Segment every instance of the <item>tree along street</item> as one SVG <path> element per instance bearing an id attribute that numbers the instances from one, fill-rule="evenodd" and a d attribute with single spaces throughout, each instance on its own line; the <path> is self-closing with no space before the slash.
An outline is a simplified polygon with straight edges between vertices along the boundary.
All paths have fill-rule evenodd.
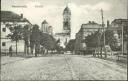
<path id="1" fill-rule="evenodd" d="M 58 54 L 59 55 L 55 54 L 56 55 L 51 55 L 36 57 L 26 58 L 16 57 L 12 57 L 12 59 L 9 57 L 2 57 L 1 62 L 2 60 L 1 73 L 1 80 L 127 80 L 127 70 L 126 66 L 124 67 L 115 62 L 110 61 L 97 58 L 95 58 L 91 56 L 76 55 Z"/>

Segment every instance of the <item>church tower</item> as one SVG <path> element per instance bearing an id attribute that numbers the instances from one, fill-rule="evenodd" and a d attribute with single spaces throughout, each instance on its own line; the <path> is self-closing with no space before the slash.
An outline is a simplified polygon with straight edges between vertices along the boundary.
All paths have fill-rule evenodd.
<path id="1" fill-rule="evenodd" d="M 64 9 L 63 14 L 63 29 L 64 33 L 68 33 L 66 34 L 70 36 L 71 28 L 71 11 L 68 6 Z"/>
<path id="2" fill-rule="evenodd" d="M 63 29 L 62 33 L 56 33 L 56 35 L 55 35 L 57 40 L 61 41 L 60 42 L 60 47 L 61 45 L 64 49 L 65 48 L 71 37 L 70 38 L 71 34 L 71 11 L 68 6 L 67 4 L 66 9 L 65 7 L 62 15 L 63 15 L 63 23 L 62 21 L 63 25 Z"/>

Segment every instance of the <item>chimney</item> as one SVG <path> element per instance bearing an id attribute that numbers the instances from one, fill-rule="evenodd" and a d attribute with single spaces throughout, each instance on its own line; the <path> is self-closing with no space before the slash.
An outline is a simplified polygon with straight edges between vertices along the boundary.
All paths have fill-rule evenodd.
<path id="1" fill-rule="evenodd" d="M 107 20 L 107 27 L 111 26 L 110 25 L 109 20 Z"/>
<path id="2" fill-rule="evenodd" d="M 96 22 L 92 21 L 93 24 Z"/>
<path id="3" fill-rule="evenodd" d="M 23 14 L 21 14 L 21 18 L 23 18 Z"/>
<path id="4" fill-rule="evenodd" d="M 91 21 L 88 22 L 91 23 Z"/>

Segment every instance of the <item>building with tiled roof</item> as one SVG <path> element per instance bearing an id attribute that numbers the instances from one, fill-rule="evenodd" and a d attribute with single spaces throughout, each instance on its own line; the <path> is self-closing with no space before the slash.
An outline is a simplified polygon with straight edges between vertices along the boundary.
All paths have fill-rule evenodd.
<path id="1" fill-rule="evenodd" d="M 20 25 L 22 27 L 26 26 L 27 25 L 28 25 L 30 30 L 32 25 L 26 18 L 23 18 L 23 14 L 21 14 L 19 15 L 11 11 L 1 11 L 1 51 L 4 52 L 8 52 L 8 50 L 11 45 L 15 48 L 15 42 L 14 41 L 10 41 L 12 40 L 6 36 L 11 33 L 10 28 Z M 25 41 L 21 40 L 20 41 L 18 44 L 18 46 L 21 48 L 17 51 L 19 52 L 22 51 L 23 53 L 24 49 L 24 42 Z"/>
<path id="2" fill-rule="evenodd" d="M 26 22 L 31 23 L 25 18 L 23 18 L 23 14 L 18 15 L 18 14 L 15 13 L 10 11 L 1 11 L 1 21 L 4 22 Z"/>

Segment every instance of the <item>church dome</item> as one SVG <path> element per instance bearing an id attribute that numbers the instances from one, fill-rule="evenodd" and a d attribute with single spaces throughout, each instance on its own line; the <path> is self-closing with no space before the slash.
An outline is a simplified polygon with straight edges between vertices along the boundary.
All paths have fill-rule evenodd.
<path id="1" fill-rule="evenodd" d="M 63 14 L 67 13 L 71 14 L 71 11 L 68 6 L 64 9 Z"/>
<path id="2" fill-rule="evenodd" d="M 45 20 L 41 23 L 44 24 L 48 24 L 46 20 Z"/>

